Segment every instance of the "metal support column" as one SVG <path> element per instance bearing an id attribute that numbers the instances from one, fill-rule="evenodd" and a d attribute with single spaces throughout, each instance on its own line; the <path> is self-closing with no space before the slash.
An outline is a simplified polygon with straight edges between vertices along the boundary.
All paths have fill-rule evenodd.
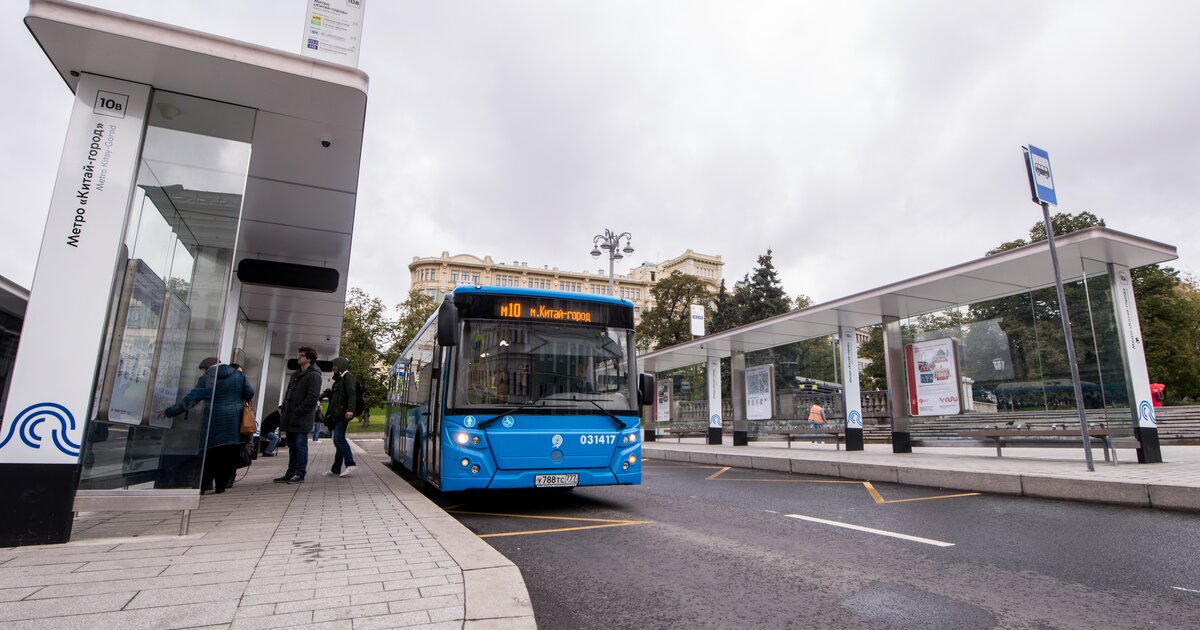
<path id="1" fill-rule="evenodd" d="M 894 453 L 911 453 L 912 449 L 907 400 L 907 388 L 903 342 L 899 317 L 885 316 L 883 320 L 883 332 L 884 354 L 893 450 Z"/>
<path id="2" fill-rule="evenodd" d="M 745 354 L 741 352 L 734 352 L 731 356 L 731 395 L 733 422 L 733 446 L 748 446 L 748 422 L 746 408 L 745 374 L 746 370 Z"/>

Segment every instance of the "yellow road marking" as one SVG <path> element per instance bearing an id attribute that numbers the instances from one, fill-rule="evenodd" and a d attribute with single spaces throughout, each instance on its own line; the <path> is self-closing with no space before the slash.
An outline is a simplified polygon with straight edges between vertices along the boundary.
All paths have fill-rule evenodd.
<path id="1" fill-rule="evenodd" d="M 501 537 L 565 532 L 585 530 L 617 527 L 650 523 L 652 521 L 629 521 L 625 522 L 620 522 L 588 526 L 583 526 L 563 528 L 523 531 L 506 532 L 489 534 L 480 534 L 479 538 Z"/>
<path id="2" fill-rule="evenodd" d="M 719 481 L 744 482 L 775 483 L 808 483 L 819 484 L 823 483 L 828 484 L 857 484 L 861 482 L 854 480 L 820 480 L 798 479 L 756 479 L 734 478 L 727 478 L 721 477 Z M 706 478 L 706 480 L 717 480 L 724 473 L 731 469 L 731 467 L 722 467 L 721 469 Z"/>
<path id="3" fill-rule="evenodd" d="M 978 496 L 982 493 L 975 492 L 891 500 L 885 500 L 869 481 L 841 480 L 804 480 L 782 479 L 753 479 L 725 478 L 720 476 L 733 468 L 727 466 L 721 468 L 706 478 L 706 480 L 734 481 L 768 483 L 795 483 L 862 484 L 870 494 L 876 504 L 880 505 L 931 500 Z"/>
<path id="4" fill-rule="evenodd" d="M 732 468 L 727 466 L 721 468 L 716 472 L 707 477 L 706 480 L 713 480 Z"/>
<path id="5" fill-rule="evenodd" d="M 447 509 L 447 513 L 482 516 L 566 521 L 599 523 L 598 524 L 559 528 L 492 533 L 479 535 L 480 538 L 511 536 L 566 532 L 644 524 L 651 523 L 653 521 L 618 519 L 610 519 L 575 517 L 535 515 L 467 511 Z"/>
<path id="6" fill-rule="evenodd" d="M 447 510 L 445 511 L 460 514 L 503 517 L 534 519 L 575 521 L 584 522 L 616 523 L 647 522 L 645 521 L 631 521 L 627 519 L 609 519 L 559 516 L 535 515 L 468 511 L 456 510 Z"/>
<path id="7" fill-rule="evenodd" d="M 977 492 L 963 493 L 902 499 L 885 500 L 874 487 L 870 482 L 864 481 L 863 484 L 874 500 L 876 504 L 891 504 L 920 501 L 942 499 L 967 497 L 974 496 L 980 496 L 982 493 Z"/>

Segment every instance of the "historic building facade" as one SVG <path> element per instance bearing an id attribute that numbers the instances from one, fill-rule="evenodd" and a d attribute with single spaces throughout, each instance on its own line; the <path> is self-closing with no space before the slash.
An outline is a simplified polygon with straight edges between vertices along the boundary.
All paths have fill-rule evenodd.
<path id="1" fill-rule="evenodd" d="M 546 265 L 539 267 L 521 261 L 497 262 L 490 256 L 479 257 L 469 254 L 451 255 L 444 251 L 440 257 L 414 257 L 409 266 L 412 286 L 437 299 L 460 284 L 547 289 L 601 295 L 608 295 L 608 273 L 602 269 L 595 271 L 568 271 Z M 689 249 L 681 255 L 659 263 L 645 262 L 633 268 L 626 275 L 616 275 L 614 279 L 614 292 L 616 296 L 633 301 L 637 315 L 654 305 L 651 289 L 657 281 L 677 272 L 693 275 L 705 282 L 715 295 L 720 285 L 724 263 L 719 255 L 700 254 Z"/>

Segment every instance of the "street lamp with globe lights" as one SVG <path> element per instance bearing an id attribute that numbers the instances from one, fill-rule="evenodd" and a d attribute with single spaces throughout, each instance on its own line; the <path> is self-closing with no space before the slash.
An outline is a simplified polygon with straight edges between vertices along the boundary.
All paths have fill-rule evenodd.
<path id="1" fill-rule="evenodd" d="M 631 235 L 627 232 L 617 234 L 606 228 L 603 235 L 594 235 L 593 242 L 594 246 L 591 255 L 595 258 L 601 256 L 603 250 L 608 252 L 609 264 L 609 295 L 613 296 L 615 291 L 614 272 L 614 261 L 623 259 L 625 254 L 631 254 L 635 251 L 631 246 Z M 624 248 L 619 247 L 623 238 L 625 243 Z"/>

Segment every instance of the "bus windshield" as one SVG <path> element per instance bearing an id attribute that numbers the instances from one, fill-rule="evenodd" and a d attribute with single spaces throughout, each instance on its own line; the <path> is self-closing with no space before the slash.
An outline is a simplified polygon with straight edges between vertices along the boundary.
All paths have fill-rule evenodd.
<path id="1" fill-rule="evenodd" d="M 602 409 L 628 411 L 634 408 L 632 396 L 632 331 L 627 329 L 503 320 L 465 320 L 452 400 L 449 406 L 455 408 L 492 408 L 526 405 L 544 400 L 554 401 L 553 409 L 574 408 L 595 412 L 598 404 Z"/>

